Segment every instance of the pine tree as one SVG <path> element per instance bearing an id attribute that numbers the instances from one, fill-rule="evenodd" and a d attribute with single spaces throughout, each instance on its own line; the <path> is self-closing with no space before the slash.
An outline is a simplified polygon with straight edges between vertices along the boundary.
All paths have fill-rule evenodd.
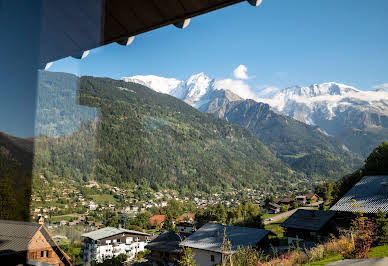
<path id="1" fill-rule="evenodd" d="M 179 261 L 179 266 L 195 266 L 198 264 L 196 264 L 193 256 L 192 251 L 190 248 L 186 248 L 185 247 L 184 252 L 180 260 Z"/>

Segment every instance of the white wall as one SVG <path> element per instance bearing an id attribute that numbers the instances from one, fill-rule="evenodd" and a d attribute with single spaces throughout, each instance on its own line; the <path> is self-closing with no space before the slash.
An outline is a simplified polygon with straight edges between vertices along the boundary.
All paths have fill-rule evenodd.
<path id="1" fill-rule="evenodd" d="M 202 266 L 211 266 L 216 264 L 221 263 L 222 257 L 221 253 L 214 252 L 197 249 L 192 249 L 192 252 L 197 265 Z M 211 255 L 214 255 L 214 262 L 211 261 Z"/>

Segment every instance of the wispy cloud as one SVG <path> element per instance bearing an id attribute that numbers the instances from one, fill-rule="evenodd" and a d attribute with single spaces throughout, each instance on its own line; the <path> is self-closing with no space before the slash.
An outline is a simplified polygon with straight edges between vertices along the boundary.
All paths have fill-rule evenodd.
<path id="1" fill-rule="evenodd" d="M 246 66 L 244 65 L 239 65 L 233 72 L 234 77 L 238 79 L 247 79 L 249 78 L 247 74 L 247 70 L 248 70 Z"/>
<path id="2" fill-rule="evenodd" d="M 379 84 L 372 86 L 372 88 L 377 89 L 388 89 L 388 83 L 382 83 L 384 84 Z"/>
<path id="3" fill-rule="evenodd" d="M 255 99 L 257 98 L 255 94 L 251 89 L 249 85 L 242 80 L 226 79 L 222 80 L 217 80 L 214 85 L 214 88 L 218 90 L 228 90 L 245 99 Z"/>
<path id="4" fill-rule="evenodd" d="M 258 97 L 262 97 L 265 98 L 273 96 L 275 94 L 281 90 L 282 89 L 272 86 L 265 86 L 264 88 L 260 89 L 257 93 Z"/>

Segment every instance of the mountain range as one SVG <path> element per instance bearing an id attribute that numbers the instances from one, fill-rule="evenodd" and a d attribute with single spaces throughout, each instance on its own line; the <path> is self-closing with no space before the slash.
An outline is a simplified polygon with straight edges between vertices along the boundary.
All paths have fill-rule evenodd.
<path id="1" fill-rule="evenodd" d="M 250 98 L 258 103 L 267 103 L 271 109 L 272 115 L 284 115 L 309 125 L 326 135 L 331 136 L 344 148 L 365 158 L 377 145 L 388 138 L 388 91 L 381 89 L 370 91 L 363 91 L 351 86 L 333 82 L 312 85 L 308 87 L 295 86 L 283 89 L 267 88 L 252 96 L 233 87 L 233 83 L 228 83 L 209 78 L 203 73 L 199 73 L 184 81 L 157 77 L 157 82 L 154 76 L 143 76 L 125 77 L 121 80 L 139 83 L 160 92 L 169 94 L 178 98 L 204 112 L 214 113 L 221 118 L 230 119 L 225 113 L 228 106 L 230 112 L 231 101 L 233 106 Z M 233 123 L 245 124 L 243 116 L 238 118 L 235 113 Z M 157 88 L 167 88 L 162 90 Z M 169 86 L 163 85 L 168 83 Z"/>
<path id="2" fill-rule="evenodd" d="M 146 79 L 139 76 L 122 80 L 88 77 L 77 77 L 71 74 L 46 72 L 40 72 L 37 118 L 37 132 L 41 132 L 34 140 L 34 172 L 39 172 L 50 178 L 61 177 L 82 181 L 93 179 L 118 185 L 133 184 L 155 188 L 168 187 L 184 191 L 219 191 L 231 187 L 255 187 L 272 191 L 285 191 L 300 184 L 304 185 L 317 181 L 337 179 L 361 166 L 362 158 L 336 139 L 326 134 L 317 126 L 312 126 L 281 114 L 266 104 L 239 96 L 234 89 L 225 89 L 225 85 L 200 73 L 185 81 L 151 77 Z M 7 141 L 15 143 L 12 137 L 5 137 Z"/>
<path id="3" fill-rule="evenodd" d="M 64 135 L 35 137 L 34 171 L 38 171 L 49 179 L 55 177 L 76 180 L 80 182 L 91 179 L 110 184 L 139 186 L 143 187 L 176 189 L 182 192 L 202 191 L 207 192 L 222 191 L 232 187 L 238 188 L 248 187 L 279 191 L 297 187 L 303 180 L 302 187 L 312 186 L 306 180 L 323 180 L 326 176 L 310 177 L 290 167 L 278 158 L 253 134 L 249 130 L 198 110 L 178 99 L 169 95 L 156 92 L 140 84 L 105 78 L 83 77 L 79 78 L 73 75 L 62 73 L 41 72 L 40 94 L 42 99 L 53 99 L 63 101 L 57 105 L 39 101 L 39 108 L 48 109 L 45 116 L 38 120 L 44 122 L 40 127 L 45 128 L 47 122 L 54 130 L 57 125 L 67 125 L 71 130 L 75 124 L 66 122 L 74 116 L 63 112 L 56 108 L 72 108 L 78 112 L 77 117 L 82 117 L 84 111 L 85 118 L 77 129 Z M 56 95 L 62 91 L 71 91 L 68 86 L 74 79 L 78 85 L 76 91 L 68 92 L 69 97 L 56 99 Z M 98 119 L 91 116 L 91 110 L 97 111 Z M 74 103 L 80 104 L 82 108 L 73 108 Z M 64 79 L 68 80 L 65 82 L 55 82 Z"/>

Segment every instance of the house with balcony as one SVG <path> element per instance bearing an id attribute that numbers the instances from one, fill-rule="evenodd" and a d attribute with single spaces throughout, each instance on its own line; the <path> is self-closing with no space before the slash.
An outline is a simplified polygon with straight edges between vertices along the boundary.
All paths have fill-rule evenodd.
<path id="1" fill-rule="evenodd" d="M 120 254 L 126 254 L 129 260 L 134 258 L 138 252 L 142 252 L 149 241 L 151 235 L 143 232 L 110 227 L 106 227 L 101 229 L 87 233 L 82 235 L 83 239 L 83 260 L 85 265 L 90 265 L 93 261 L 100 262 L 107 258 L 111 258 L 119 255 Z"/>

